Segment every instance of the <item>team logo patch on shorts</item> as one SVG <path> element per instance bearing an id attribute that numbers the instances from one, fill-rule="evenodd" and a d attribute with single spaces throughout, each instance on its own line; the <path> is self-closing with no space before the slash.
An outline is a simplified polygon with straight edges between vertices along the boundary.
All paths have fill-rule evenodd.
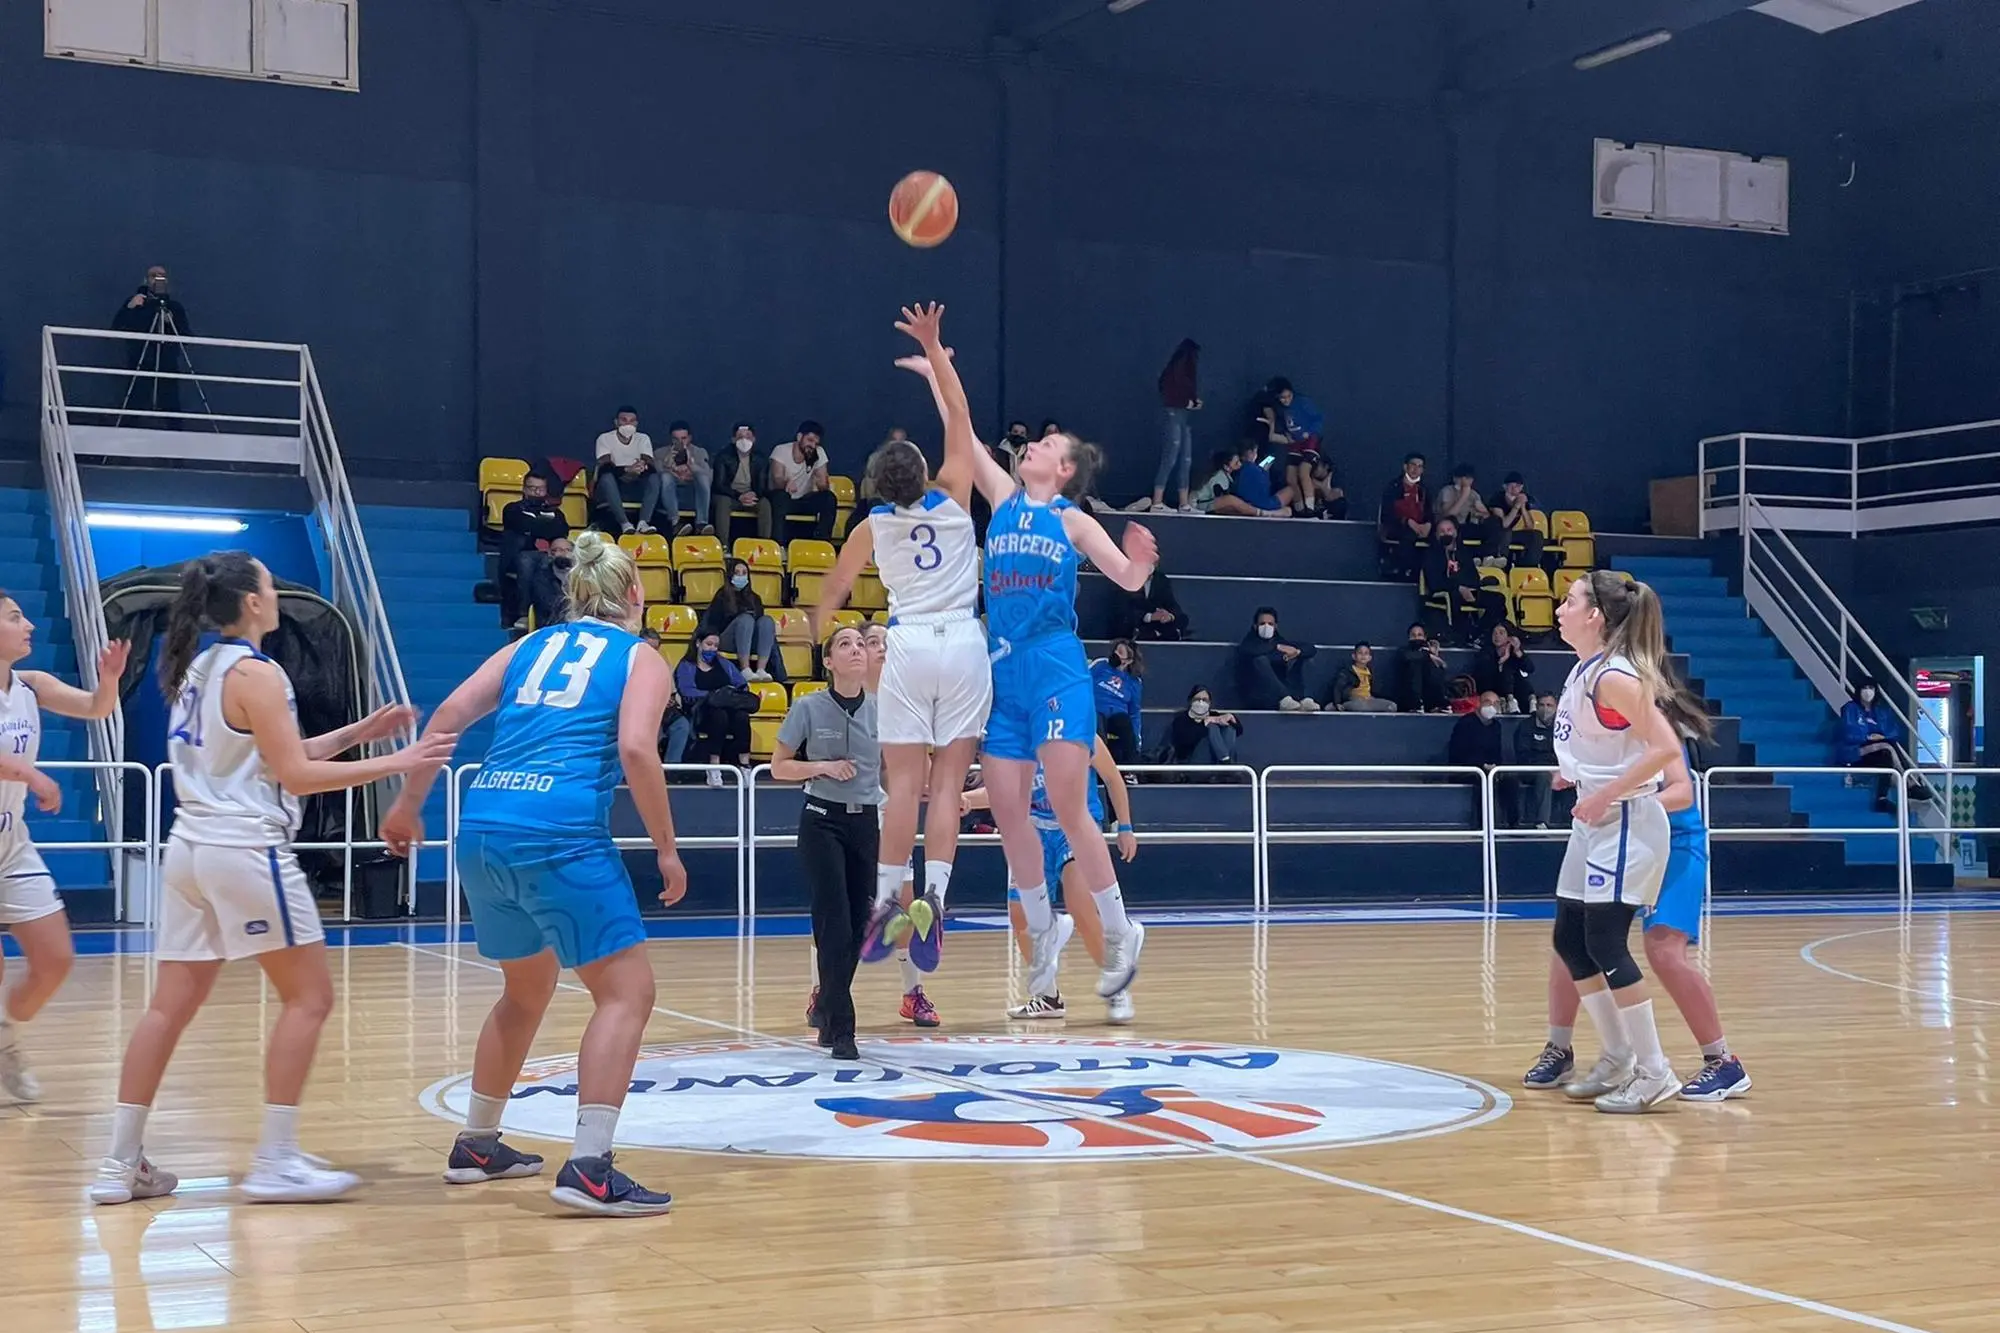
<path id="1" fill-rule="evenodd" d="M 1591 873 L 1587 878 L 1587 884 L 1591 887 L 1602 887 L 1608 883 L 1606 876 L 1599 873 Z"/>
<path id="2" fill-rule="evenodd" d="M 649 1047 L 641 1052 L 621 1118 L 617 1143 L 635 1148 L 846 1159 L 1074 1161 L 1183 1156 L 1206 1144 L 1251 1153 L 1394 1141 L 1469 1128 L 1506 1113 L 1512 1105 L 1505 1093 L 1456 1075 L 1327 1052 L 1172 1041 L 958 1036 L 866 1040 L 862 1066 L 834 1067 L 794 1043 L 757 1039 Z M 502 1112 L 504 1130 L 558 1140 L 572 1132 L 577 1111 L 575 1056 L 531 1062 Z M 442 1118 L 462 1121 L 469 1098 L 469 1075 L 428 1088 L 422 1105 Z"/>
<path id="3" fill-rule="evenodd" d="M 267 920 L 260 919 L 247 922 L 244 927 L 245 934 L 253 936 L 261 936 L 269 933 L 270 926 Z"/>

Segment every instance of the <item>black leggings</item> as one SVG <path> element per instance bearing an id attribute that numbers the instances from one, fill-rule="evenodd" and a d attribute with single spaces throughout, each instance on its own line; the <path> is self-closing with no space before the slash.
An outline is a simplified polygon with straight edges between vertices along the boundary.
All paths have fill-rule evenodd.
<path id="1" fill-rule="evenodd" d="M 1586 903 L 1558 897 L 1553 932 L 1553 947 L 1568 968 L 1573 979 L 1580 982 L 1603 974 L 1611 990 L 1622 990 L 1645 979 L 1629 949 L 1629 931 L 1638 910 L 1634 905 L 1616 902 Z"/>
<path id="2" fill-rule="evenodd" d="M 858 813 L 849 813 L 846 807 L 808 796 L 801 809 L 797 845 L 810 890 L 813 928 L 820 979 L 819 1004 L 828 1038 L 853 1038 L 856 1020 L 851 988 L 874 899 L 879 840 L 876 810 L 873 806 L 861 807 Z"/>

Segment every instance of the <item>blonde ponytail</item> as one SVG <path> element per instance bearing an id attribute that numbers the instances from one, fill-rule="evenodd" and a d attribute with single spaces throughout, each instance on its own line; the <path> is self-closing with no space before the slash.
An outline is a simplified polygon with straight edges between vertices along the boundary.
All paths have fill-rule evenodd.
<path id="1" fill-rule="evenodd" d="M 637 567 L 631 555 L 602 533 L 593 530 L 580 533 L 573 541 L 574 559 L 564 583 L 571 618 L 593 618 L 629 627 L 636 622 L 639 602 L 635 595 L 639 583 Z"/>
<path id="2" fill-rule="evenodd" d="M 1595 571 L 1587 578 L 1591 599 L 1603 615 L 1606 627 L 1605 648 L 1607 655 L 1628 659 L 1645 688 L 1680 732 L 1708 741 L 1713 737 L 1713 725 L 1702 703 L 1675 675 L 1668 660 L 1662 609 L 1657 595 L 1648 585 L 1608 571 Z"/>

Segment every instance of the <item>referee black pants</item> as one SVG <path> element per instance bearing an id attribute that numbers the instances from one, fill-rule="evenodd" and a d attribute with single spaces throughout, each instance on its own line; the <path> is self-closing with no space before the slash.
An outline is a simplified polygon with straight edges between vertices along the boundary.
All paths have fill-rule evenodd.
<path id="1" fill-rule="evenodd" d="M 851 988 L 874 899 L 879 839 L 876 808 L 871 804 L 850 812 L 848 807 L 808 797 L 801 810 L 797 844 L 810 892 L 812 917 L 820 979 L 820 1007 L 829 1039 L 853 1038 L 856 1020 Z"/>

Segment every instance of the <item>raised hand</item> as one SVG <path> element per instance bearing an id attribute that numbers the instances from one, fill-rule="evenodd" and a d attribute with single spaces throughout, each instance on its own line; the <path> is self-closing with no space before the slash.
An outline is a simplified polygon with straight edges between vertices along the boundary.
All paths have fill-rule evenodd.
<path id="1" fill-rule="evenodd" d="M 115 682 L 121 679 L 128 661 L 132 645 L 130 639 L 114 639 L 109 642 L 98 658 L 98 680 L 102 682 L 108 680 Z"/>
<path id="2" fill-rule="evenodd" d="M 902 318 L 894 325 L 898 330 L 910 336 L 928 351 L 942 344 L 941 325 L 945 307 L 941 304 L 933 302 L 928 305 L 905 306 L 902 310 Z"/>
<path id="3" fill-rule="evenodd" d="M 411 705 L 383 705 L 356 724 L 354 743 L 360 744 L 393 736 L 413 728 L 418 711 Z"/>
<path id="4" fill-rule="evenodd" d="M 406 772 L 441 766 L 449 762 L 458 740 L 457 733 L 432 732 L 424 735 L 413 744 L 398 752 L 399 768 Z"/>
<path id="5" fill-rule="evenodd" d="M 1131 522 L 1126 525 L 1121 541 L 1121 547 L 1129 560 L 1148 569 L 1155 567 L 1158 562 L 1157 540 L 1147 527 L 1135 522 Z"/>

